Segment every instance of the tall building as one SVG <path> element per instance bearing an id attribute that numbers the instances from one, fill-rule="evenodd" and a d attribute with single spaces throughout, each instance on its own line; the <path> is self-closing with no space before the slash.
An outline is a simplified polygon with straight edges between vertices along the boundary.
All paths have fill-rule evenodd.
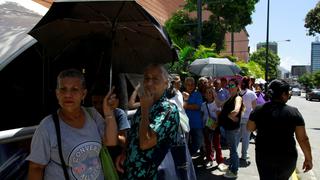
<path id="1" fill-rule="evenodd" d="M 320 70 L 320 43 L 318 37 L 315 42 L 312 42 L 311 47 L 311 72 L 315 72 Z"/>
<path id="2" fill-rule="evenodd" d="M 292 77 L 299 77 L 308 72 L 310 72 L 310 66 L 308 65 L 292 65 L 291 68 L 291 73 Z"/>
<path id="3" fill-rule="evenodd" d="M 273 53 L 277 54 L 278 50 L 278 46 L 277 42 L 271 42 L 267 43 L 269 44 L 269 50 L 272 51 L 273 51 Z M 263 47 L 264 48 L 266 48 L 266 42 L 261 42 L 257 44 L 257 50 Z"/>

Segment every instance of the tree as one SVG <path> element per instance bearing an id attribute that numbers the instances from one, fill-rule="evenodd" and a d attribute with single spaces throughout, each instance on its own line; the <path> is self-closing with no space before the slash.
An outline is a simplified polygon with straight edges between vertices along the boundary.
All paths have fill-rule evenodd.
<path id="1" fill-rule="evenodd" d="M 280 64 L 280 60 L 279 56 L 271 51 L 269 51 L 268 56 L 269 71 L 268 75 L 269 75 L 268 79 L 274 79 L 278 77 L 278 70 L 277 68 Z M 253 61 L 258 63 L 264 69 L 266 69 L 266 49 L 264 48 L 260 48 L 250 56 L 250 61 Z"/>
<path id="2" fill-rule="evenodd" d="M 187 46 L 182 49 L 179 49 L 179 56 L 178 61 L 174 62 L 174 64 L 169 63 L 165 65 L 167 66 L 167 68 L 170 73 L 176 73 L 181 75 L 185 75 L 189 73 L 188 72 L 187 68 L 189 64 L 189 62 L 193 60 L 193 57 L 195 50 L 196 49 L 190 46 Z"/>
<path id="3" fill-rule="evenodd" d="M 176 73 L 181 75 L 184 76 L 188 74 L 189 74 L 188 69 L 187 70 L 188 65 L 192 63 L 195 59 L 199 59 L 211 57 L 220 57 L 216 52 L 214 46 L 210 47 L 207 47 L 203 45 L 199 45 L 197 49 L 194 48 L 190 46 L 187 46 L 181 49 L 179 49 L 179 60 L 172 65 L 173 64 L 169 64 L 165 65 L 167 66 L 170 73 Z"/>
<path id="4" fill-rule="evenodd" d="M 307 14 L 305 19 L 305 23 L 304 28 L 305 26 L 308 30 L 308 31 L 307 35 L 314 36 L 320 33 L 320 2 L 318 2 L 315 8 L 310 10 Z"/>
<path id="5" fill-rule="evenodd" d="M 313 73 L 314 84 L 318 89 L 320 86 L 320 71 L 315 71 L 317 72 Z"/>
<path id="6" fill-rule="evenodd" d="M 245 26 L 252 23 L 251 15 L 254 10 L 254 7 L 258 0 L 239 0 L 235 1 L 231 0 L 207 0 L 203 2 L 203 8 L 211 12 L 209 20 L 203 21 L 202 32 L 203 41 L 200 43 L 208 47 L 212 46 L 214 44 L 218 53 L 224 48 L 224 37 L 227 32 L 238 32 L 242 30 Z M 191 45 L 195 45 L 195 36 L 197 28 L 197 19 L 189 17 L 189 13 L 197 11 L 197 0 L 186 0 L 186 4 L 183 10 L 179 11 L 172 16 L 165 24 L 167 30 L 175 43 L 179 46 L 183 47 L 184 43 L 188 41 Z"/>
<path id="7" fill-rule="evenodd" d="M 252 76 L 256 78 L 264 78 L 264 74 L 265 72 L 261 65 L 254 61 L 250 61 L 247 63 L 243 61 L 237 61 L 236 63 L 241 69 L 241 70 L 245 76 Z"/>
<path id="8" fill-rule="evenodd" d="M 306 89 L 310 89 L 313 88 L 314 84 L 313 75 L 310 73 L 307 73 L 303 74 L 303 75 L 299 77 L 298 82 L 306 87 Z"/>
<path id="9" fill-rule="evenodd" d="M 172 40 L 180 49 L 190 45 L 195 41 L 194 36 L 191 35 L 196 31 L 195 27 L 196 29 L 195 19 L 190 18 L 187 13 L 183 10 L 180 10 L 173 14 L 173 15 L 169 20 L 165 22 L 165 28 L 166 30 L 169 34 Z"/>

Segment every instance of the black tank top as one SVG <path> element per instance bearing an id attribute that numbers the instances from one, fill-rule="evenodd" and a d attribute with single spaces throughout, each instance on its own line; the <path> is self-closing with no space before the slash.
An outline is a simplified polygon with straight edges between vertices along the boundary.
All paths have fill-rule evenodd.
<path id="1" fill-rule="evenodd" d="M 219 125 L 221 125 L 224 129 L 229 130 L 234 130 L 240 127 L 240 122 L 242 109 L 243 107 L 240 108 L 240 111 L 237 116 L 239 120 L 236 122 L 235 122 L 228 117 L 228 115 L 233 109 L 234 111 L 235 105 L 235 100 L 238 95 L 232 97 L 227 100 L 223 106 L 222 110 L 219 116 Z"/>

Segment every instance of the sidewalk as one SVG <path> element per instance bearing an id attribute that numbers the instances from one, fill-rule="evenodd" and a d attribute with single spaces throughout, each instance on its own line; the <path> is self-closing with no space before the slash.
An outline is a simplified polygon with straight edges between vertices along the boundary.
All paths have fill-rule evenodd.
<path id="1" fill-rule="evenodd" d="M 259 180 L 259 177 L 255 161 L 255 144 L 250 143 L 248 153 L 250 157 L 250 159 L 246 163 L 242 161 L 240 161 L 240 165 L 238 173 L 238 177 L 237 180 Z M 224 173 L 219 171 L 217 167 L 216 161 L 212 167 L 205 167 L 205 162 L 201 156 L 197 156 L 197 157 L 193 159 L 194 165 L 197 175 L 198 180 L 205 180 L 209 179 L 216 180 L 227 180 L 223 176 Z M 222 152 L 224 159 L 225 157 L 225 163 L 229 156 L 229 150 L 227 149 L 223 149 Z M 298 179 L 296 175 L 289 178 L 292 180 L 296 180 Z M 240 142 L 238 149 L 238 153 L 242 152 L 241 151 L 241 144 Z"/>

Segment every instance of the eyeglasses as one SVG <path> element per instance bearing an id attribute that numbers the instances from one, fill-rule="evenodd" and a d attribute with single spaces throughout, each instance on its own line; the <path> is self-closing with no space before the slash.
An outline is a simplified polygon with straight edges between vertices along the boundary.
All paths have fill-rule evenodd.
<path id="1" fill-rule="evenodd" d="M 230 89 L 231 88 L 235 88 L 237 86 L 234 84 L 228 84 L 226 87 Z"/>

